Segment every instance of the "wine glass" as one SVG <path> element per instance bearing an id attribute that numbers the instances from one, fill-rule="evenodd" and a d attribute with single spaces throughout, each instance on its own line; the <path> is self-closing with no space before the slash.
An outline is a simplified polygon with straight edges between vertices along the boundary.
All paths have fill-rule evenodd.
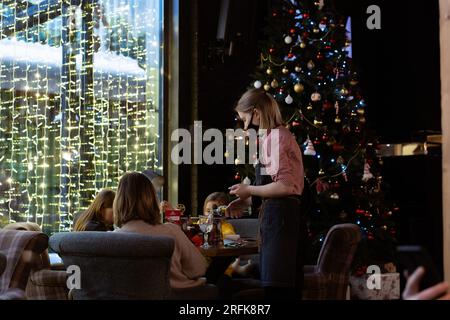
<path id="1" fill-rule="evenodd" d="M 208 235 L 211 231 L 213 226 L 212 222 L 209 218 L 208 216 L 201 216 L 199 220 L 199 227 L 203 234 L 204 242 L 202 246 L 203 248 L 207 248 L 209 247 L 208 240 Z"/>

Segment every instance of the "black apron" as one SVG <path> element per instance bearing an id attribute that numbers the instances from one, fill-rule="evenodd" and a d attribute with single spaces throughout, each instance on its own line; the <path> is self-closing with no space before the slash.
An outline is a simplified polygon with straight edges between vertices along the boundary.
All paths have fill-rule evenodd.
<path id="1" fill-rule="evenodd" d="M 294 195 L 281 198 L 269 198 L 263 199 L 251 198 L 256 202 L 261 201 L 262 203 L 259 215 L 260 223 L 260 261 L 261 281 L 263 287 L 285 287 L 296 288 L 300 296 L 303 285 L 303 271 L 306 237 L 306 224 L 301 211 L 301 201 L 300 196 Z M 273 182 L 270 175 L 261 175 L 261 171 L 262 165 L 258 163 L 255 168 L 256 177 L 254 185 L 265 185 Z"/>

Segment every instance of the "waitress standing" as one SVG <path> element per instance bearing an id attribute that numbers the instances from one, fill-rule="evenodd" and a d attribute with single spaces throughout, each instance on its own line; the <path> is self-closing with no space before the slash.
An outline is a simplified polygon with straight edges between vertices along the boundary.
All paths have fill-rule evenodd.
<path id="1" fill-rule="evenodd" d="M 267 299 L 300 299 L 303 282 L 304 247 L 306 238 L 306 225 L 302 216 L 300 205 L 300 199 L 304 186 L 304 172 L 300 148 L 290 131 L 284 127 L 278 104 L 271 95 L 262 90 L 253 89 L 246 92 L 239 101 L 235 109 L 244 124 L 244 129 L 257 128 L 264 133 L 261 138 L 262 148 L 261 160 L 256 166 L 256 180 L 253 185 L 239 184 L 230 187 L 230 194 L 238 196 L 228 207 L 227 214 L 232 217 L 240 217 L 244 209 L 248 208 L 252 201 L 261 198 L 262 202 L 260 213 L 260 235 L 261 239 L 260 256 L 261 281 Z"/>

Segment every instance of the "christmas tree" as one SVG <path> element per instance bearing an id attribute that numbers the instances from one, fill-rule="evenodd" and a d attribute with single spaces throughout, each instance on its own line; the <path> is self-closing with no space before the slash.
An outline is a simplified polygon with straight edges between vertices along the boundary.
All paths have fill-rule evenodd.
<path id="1" fill-rule="evenodd" d="M 263 89 L 274 96 L 281 107 L 286 124 L 296 138 L 303 151 L 306 182 L 303 198 L 305 210 L 309 220 L 310 238 L 313 248 L 312 261 L 317 256 L 328 229 L 338 223 L 354 223 L 360 226 L 363 238 L 353 266 L 360 269 L 373 264 L 382 265 L 393 260 L 393 247 L 395 240 L 393 217 L 399 209 L 385 197 L 386 186 L 381 175 L 382 160 L 377 154 L 377 139 L 366 126 L 366 106 L 349 53 L 351 44 L 346 17 L 336 12 L 331 3 L 310 1 L 277 0 L 272 2 L 271 13 L 265 32 L 266 36 L 261 46 L 260 64 L 257 69 L 252 86 Z M 239 164 L 235 179 L 241 179 L 252 175 L 252 165 Z"/>

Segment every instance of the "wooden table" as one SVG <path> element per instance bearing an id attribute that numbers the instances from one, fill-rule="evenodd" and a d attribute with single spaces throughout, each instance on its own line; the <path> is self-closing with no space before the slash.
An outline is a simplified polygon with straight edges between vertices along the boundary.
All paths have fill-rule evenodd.
<path id="1" fill-rule="evenodd" d="M 257 254 L 259 252 L 258 245 L 256 241 L 246 241 L 240 246 L 235 247 L 233 246 L 212 246 L 208 248 L 199 247 L 199 249 L 205 257 L 237 257 L 243 255 Z"/>

